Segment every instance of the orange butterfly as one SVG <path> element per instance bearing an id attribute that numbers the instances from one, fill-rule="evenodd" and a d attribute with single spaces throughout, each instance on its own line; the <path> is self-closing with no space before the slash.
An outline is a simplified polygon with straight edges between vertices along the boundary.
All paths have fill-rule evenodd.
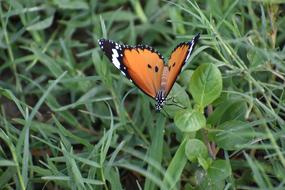
<path id="1" fill-rule="evenodd" d="M 155 108 L 159 111 L 163 106 L 166 100 L 166 98 L 175 82 L 177 77 L 181 71 L 182 68 L 190 56 L 198 40 L 200 35 L 198 33 L 191 41 L 187 42 L 180 43 L 172 52 L 170 56 L 168 62 L 166 66 L 163 58 L 160 53 L 155 50 L 151 47 L 144 45 L 131 46 L 125 45 L 121 45 L 117 43 L 110 40 L 102 39 L 98 41 L 100 48 L 104 51 L 106 55 L 115 66 L 141 90 L 146 94 L 155 99 L 156 103 Z"/>

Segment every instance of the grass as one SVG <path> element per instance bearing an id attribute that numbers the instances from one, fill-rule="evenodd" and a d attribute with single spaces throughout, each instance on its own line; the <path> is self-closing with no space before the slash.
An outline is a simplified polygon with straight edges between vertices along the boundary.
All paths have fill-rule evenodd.
<path id="1" fill-rule="evenodd" d="M 143 189 L 147 190 L 168 189 L 285 189 L 285 118 L 285 54 L 284 50 L 285 34 L 285 21 L 284 2 L 280 0 L 238 1 L 158 1 L 119 0 L 115 1 L 67 1 L 59 0 L 44 2 L 42 1 L 1 1 L 0 12 L 0 143 L 0 189 Z M 190 60 L 182 72 L 169 97 L 173 97 L 180 105 L 187 106 L 186 110 L 176 106 L 165 106 L 165 111 L 156 114 L 154 107 L 154 101 L 142 93 L 112 66 L 98 46 L 97 40 L 102 37 L 132 45 L 143 43 L 155 47 L 166 57 L 179 42 L 190 40 L 197 32 L 201 32 L 201 38 Z M 221 95 L 217 92 L 212 96 L 220 96 L 205 105 L 196 101 L 192 85 L 200 85 L 192 78 L 203 77 L 202 64 L 209 64 L 220 71 L 223 83 Z M 196 123 L 194 132 L 192 112 L 206 119 Z M 217 81 L 215 77 L 207 82 L 206 94 Z M 194 146 L 190 143 L 192 139 L 199 144 Z"/>

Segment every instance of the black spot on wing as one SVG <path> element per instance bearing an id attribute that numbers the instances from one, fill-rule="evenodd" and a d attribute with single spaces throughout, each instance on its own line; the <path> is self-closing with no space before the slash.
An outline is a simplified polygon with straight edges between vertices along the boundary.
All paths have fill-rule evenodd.
<path id="1" fill-rule="evenodd" d="M 152 67 L 149 63 L 147 66 L 150 70 Z"/>
<path id="2" fill-rule="evenodd" d="M 155 68 L 155 72 L 158 72 L 159 69 L 156 65 Z"/>

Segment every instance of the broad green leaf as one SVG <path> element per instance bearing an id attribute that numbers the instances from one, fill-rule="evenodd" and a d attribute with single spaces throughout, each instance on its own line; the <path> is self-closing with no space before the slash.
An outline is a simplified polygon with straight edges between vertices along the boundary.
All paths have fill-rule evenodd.
<path id="1" fill-rule="evenodd" d="M 174 105 L 177 101 L 177 104 L 181 104 L 181 106 L 188 107 L 190 106 L 190 102 L 189 97 L 187 93 L 183 87 L 176 83 L 173 87 L 169 95 L 169 97 L 173 98 L 174 102 L 173 101 Z M 168 102 L 171 103 L 171 101 Z"/>
<path id="2" fill-rule="evenodd" d="M 243 120 L 245 119 L 245 115 L 247 110 L 247 106 L 245 101 L 241 99 L 226 99 L 226 101 L 223 97 L 224 101 L 215 106 L 215 110 L 214 111 L 207 119 L 207 123 L 215 125 L 220 125 L 218 124 L 223 123 L 230 120 Z"/>
<path id="3" fill-rule="evenodd" d="M 191 77 L 194 71 L 192 70 L 191 70 L 187 69 L 189 70 L 184 70 L 179 74 L 179 78 L 178 80 L 180 85 L 183 86 L 187 87 L 189 84 L 189 80 Z"/>
<path id="4" fill-rule="evenodd" d="M 194 99 L 194 100 L 199 106 L 202 109 L 211 103 L 220 96 L 222 89 L 222 79 L 221 74 L 219 70 L 215 65 L 211 64 L 202 64 L 195 70 L 190 80 L 190 82 L 188 88 Z"/>
<path id="5" fill-rule="evenodd" d="M 211 181 L 211 179 L 207 177 L 205 177 L 201 184 L 200 184 L 198 189 L 201 190 L 220 190 L 224 189 L 225 185 L 225 181 L 223 180 L 215 182 Z"/>
<path id="6" fill-rule="evenodd" d="M 185 149 L 185 153 L 188 159 L 193 162 L 196 161 L 199 157 L 206 158 L 208 156 L 208 152 L 207 148 L 203 142 L 197 139 L 189 139 L 186 144 Z"/>
<path id="7" fill-rule="evenodd" d="M 177 112 L 181 110 L 181 106 L 184 107 L 190 107 L 190 99 L 186 91 L 185 92 L 185 88 L 181 87 L 178 83 L 175 83 L 169 95 L 170 99 L 164 107 L 166 111 L 171 118 L 173 118 Z"/>
<path id="8" fill-rule="evenodd" d="M 218 132 L 215 136 L 215 141 L 218 146 L 226 150 L 235 150 L 239 148 L 237 146 L 243 145 L 249 142 L 253 137 L 253 132 L 254 132 L 251 125 L 249 125 L 245 122 L 233 120 L 231 121 L 226 122 L 216 128 L 221 132 Z"/>
<path id="9" fill-rule="evenodd" d="M 206 125 L 206 120 L 203 114 L 195 110 L 188 109 L 179 112 L 175 115 L 174 120 L 175 125 L 182 131 L 185 132 L 194 132 L 200 129 Z"/>
<path id="10" fill-rule="evenodd" d="M 211 157 L 209 157 L 206 159 L 203 157 L 198 157 L 198 162 L 200 166 L 203 166 L 201 167 L 205 170 L 207 170 L 212 163 L 212 161 Z"/>
<path id="11" fill-rule="evenodd" d="M 231 167 L 229 163 L 225 160 L 215 160 L 209 168 L 207 172 L 207 177 L 214 183 L 219 181 L 224 180 L 231 175 Z"/>
<path id="12" fill-rule="evenodd" d="M 227 161 L 223 160 L 215 160 L 206 172 L 201 170 L 198 173 L 199 169 L 195 174 L 197 182 L 199 185 L 199 189 L 204 190 L 204 189 L 211 190 L 217 190 L 224 189 L 225 183 L 225 179 L 231 175 L 231 169 L 230 165 Z"/>

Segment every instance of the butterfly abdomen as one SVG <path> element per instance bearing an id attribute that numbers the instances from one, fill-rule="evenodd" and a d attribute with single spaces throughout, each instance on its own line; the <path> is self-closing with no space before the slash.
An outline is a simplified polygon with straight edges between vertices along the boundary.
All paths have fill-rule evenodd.
<path id="1" fill-rule="evenodd" d="M 169 70 L 168 66 L 164 66 L 163 69 L 161 77 L 161 82 L 159 91 L 158 91 L 155 100 L 156 98 L 156 109 L 159 111 L 162 107 L 166 100 L 166 96 L 167 96 L 166 92 L 167 82 L 168 78 Z"/>
<path id="2" fill-rule="evenodd" d="M 166 66 L 164 66 L 163 69 L 161 80 L 160 90 L 165 92 L 166 90 L 168 76 L 169 72 L 169 68 Z"/>

